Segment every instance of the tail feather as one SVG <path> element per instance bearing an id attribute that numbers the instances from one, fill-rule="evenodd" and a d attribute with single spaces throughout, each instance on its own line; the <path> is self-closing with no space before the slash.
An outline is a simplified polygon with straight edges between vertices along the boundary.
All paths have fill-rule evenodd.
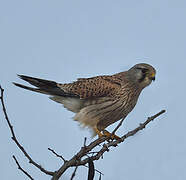
<path id="1" fill-rule="evenodd" d="M 32 91 L 41 93 L 49 95 L 54 95 L 63 96 L 64 92 L 63 90 L 58 87 L 56 82 L 42 79 L 31 77 L 23 75 L 18 75 L 21 79 L 26 81 L 37 88 L 34 88 L 23 85 L 22 84 L 14 83 L 13 84 L 24 89 L 26 89 Z"/>
<path id="2" fill-rule="evenodd" d="M 13 84 L 17 86 L 18 87 L 28 90 L 41 93 L 45 94 L 49 94 L 45 92 L 40 90 L 41 89 L 29 87 L 18 83 L 13 82 Z"/>
<path id="3" fill-rule="evenodd" d="M 57 96 L 70 97 L 77 97 L 77 95 L 70 93 L 64 92 L 64 90 L 62 88 L 58 87 L 56 82 L 54 81 L 47 80 L 31 77 L 23 75 L 18 75 L 21 79 L 26 81 L 37 88 L 35 88 L 29 87 L 18 83 L 14 83 L 13 81 L 13 84 L 24 89 L 26 89 L 32 91 L 41 93 L 49 95 Z"/>
<path id="4" fill-rule="evenodd" d="M 57 83 L 53 81 L 41 79 L 27 76 L 23 75 L 18 75 L 21 79 L 26 81 L 32 85 L 33 85 L 40 88 L 44 88 L 47 87 L 45 88 L 51 87 L 49 88 L 53 87 L 57 87 Z"/>

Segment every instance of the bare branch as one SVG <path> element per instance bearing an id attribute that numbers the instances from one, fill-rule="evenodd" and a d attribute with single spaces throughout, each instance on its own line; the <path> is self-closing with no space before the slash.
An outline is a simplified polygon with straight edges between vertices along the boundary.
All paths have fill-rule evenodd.
<path id="1" fill-rule="evenodd" d="M 68 161 L 64 159 L 62 155 L 57 154 L 53 149 L 49 148 L 47 149 L 50 151 L 54 154 L 59 158 L 63 160 L 64 162 Z"/>
<path id="2" fill-rule="evenodd" d="M 32 176 L 22 168 L 14 155 L 13 154 L 13 159 L 14 159 L 17 165 L 19 170 L 20 170 L 28 177 L 30 178 L 28 179 L 34 180 L 34 178 L 32 178 Z"/>
<path id="3" fill-rule="evenodd" d="M 45 170 L 42 166 L 35 162 L 31 157 L 26 151 L 22 145 L 21 145 L 17 139 L 15 134 L 14 131 L 12 124 L 11 124 L 9 119 L 8 116 L 4 102 L 4 90 L 0 85 L 1 94 L 0 98 L 3 109 L 3 112 L 6 120 L 8 124 L 8 126 L 10 130 L 12 135 L 12 139 L 16 144 L 18 147 L 23 153 L 29 161 L 29 163 L 33 164 L 33 165 L 39 169 L 44 173 L 48 175 L 52 175 L 51 176 L 55 173 L 50 171 Z"/>
<path id="4" fill-rule="evenodd" d="M 108 143 L 104 146 L 104 144 L 102 148 L 96 155 L 92 156 L 92 160 L 98 160 L 104 153 L 104 152 L 108 151 L 108 148 L 112 146 L 115 147 L 122 142 L 127 138 L 134 135 L 139 131 L 145 128 L 146 125 L 162 114 L 165 113 L 165 110 L 163 110 L 153 116 L 149 117 L 145 122 L 140 124 L 138 127 L 122 136 L 120 140 L 116 140 Z M 78 162 L 78 165 L 83 165 L 87 163 L 88 163 L 89 159 L 87 158 L 83 160 Z"/>
<path id="5" fill-rule="evenodd" d="M 115 128 L 111 134 L 111 137 L 114 133 L 115 135 L 115 133 L 119 128 L 122 124 L 125 118 L 125 116 L 119 123 L 116 128 Z"/>
<path id="6" fill-rule="evenodd" d="M 96 169 L 95 170 L 96 172 L 102 175 L 104 175 L 102 172 Z M 84 167 L 89 168 L 87 165 L 84 165 Z"/>
<path id="7" fill-rule="evenodd" d="M 76 166 L 72 175 L 70 179 L 70 180 L 74 180 L 73 179 L 75 176 L 76 172 L 78 168 L 78 166 Z"/>
<path id="8" fill-rule="evenodd" d="M 86 138 L 85 136 L 84 141 L 84 147 L 86 147 L 87 136 Z"/>
<path id="9" fill-rule="evenodd" d="M 99 180 L 101 180 L 101 178 L 102 174 L 100 172 Z"/>
<path id="10" fill-rule="evenodd" d="M 63 164 L 59 170 L 55 172 L 54 176 L 53 176 L 52 180 L 58 180 L 65 171 L 70 167 L 84 165 L 88 163 L 89 162 L 89 158 L 86 158 L 82 160 L 80 159 L 83 157 L 88 153 L 92 151 L 94 148 L 107 140 L 108 140 L 108 137 L 101 137 L 103 138 L 99 138 L 89 144 L 88 146 L 82 147 L 80 151 L 73 157 L 67 162 Z M 138 127 L 122 136 L 121 139 L 110 142 L 103 144 L 103 145 L 99 152 L 94 155 L 91 157 L 92 161 L 100 159 L 107 150 L 108 152 L 109 147 L 115 147 L 122 142 L 127 138 L 134 135 L 139 131 L 145 128 L 148 123 L 149 123 L 162 114 L 165 113 L 165 110 L 163 110 L 153 116 L 149 117 L 145 122 L 140 124 Z M 122 122 L 119 124 L 120 125 Z"/>
<path id="11" fill-rule="evenodd" d="M 89 168 L 88 175 L 88 180 L 93 180 L 94 179 L 95 171 L 93 160 L 89 157 L 89 161 L 88 164 Z"/>

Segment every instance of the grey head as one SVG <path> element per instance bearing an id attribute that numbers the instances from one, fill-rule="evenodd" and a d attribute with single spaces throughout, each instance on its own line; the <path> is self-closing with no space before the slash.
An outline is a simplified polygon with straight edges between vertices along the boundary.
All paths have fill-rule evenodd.
<path id="1" fill-rule="evenodd" d="M 128 77 L 129 79 L 141 88 L 142 88 L 142 89 L 151 84 L 151 82 L 155 80 L 156 71 L 155 68 L 148 64 L 144 63 L 140 63 L 135 65 L 127 71 Z"/>

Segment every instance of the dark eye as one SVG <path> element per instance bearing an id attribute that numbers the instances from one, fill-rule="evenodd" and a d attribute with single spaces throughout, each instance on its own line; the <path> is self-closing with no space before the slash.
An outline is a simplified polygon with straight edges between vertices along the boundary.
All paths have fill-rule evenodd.
<path id="1" fill-rule="evenodd" d="M 141 69 L 142 73 L 144 73 L 145 74 L 148 70 L 149 69 L 143 68 Z"/>
<path id="2" fill-rule="evenodd" d="M 143 68 L 136 68 L 140 70 L 141 70 L 141 71 L 144 75 L 148 70 L 149 69 Z"/>

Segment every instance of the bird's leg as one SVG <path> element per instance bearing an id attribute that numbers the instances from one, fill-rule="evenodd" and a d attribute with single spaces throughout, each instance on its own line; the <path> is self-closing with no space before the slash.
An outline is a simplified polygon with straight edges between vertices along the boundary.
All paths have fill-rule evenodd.
<path id="1" fill-rule="evenodd" d="M 111 136 L 109 137 L 113 140 L 116 139 L 114 140 L 118 140 L 122 139 L 118 136 L 107 131 L 108 130 L 103 130 L 103 134 L 107 137 Z"/>
<path id="2" fill-rule="evenodd" d="M 96 126 L 94 129 L 96 133 L 99 137 L 100 138 L 104 136 L 105 136 L 105 135 L 101 133 L 102 132 L 98 130 Z"/>
<path id="3" fill-rule="evenodd" d="M 107 131 L 107 130 L 104 130 L 102 132 L 98 130 L 98 128 L 95 127 L 94 129 L 98 136 L 99 136 L 100 139 L 101 137 L 110 137 L 113 140 L 115 139 L 115 140 L 121 140 L 121 138 L 118 136 Z M 103 132 L 103 133 L 102 133 Z"/>
<path id="4" fill-rule="evenodd" d="M 110 137 L 113 141 L 115 139 L 116 140 L 120 140 L 122 139 L 118 136 L 107 131 L 108 130 L 103 130 L 103 134 L 107 137 L 111 136 Z"/>

